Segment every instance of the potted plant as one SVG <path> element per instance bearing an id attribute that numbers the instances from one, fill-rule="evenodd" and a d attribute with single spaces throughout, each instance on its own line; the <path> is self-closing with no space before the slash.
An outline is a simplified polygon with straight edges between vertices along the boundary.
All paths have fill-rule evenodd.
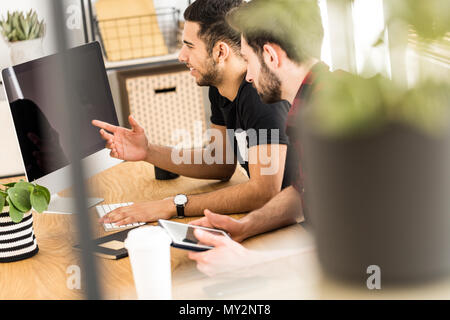
<path id="1" fill-rule="evenodd" d="M 34 256 L 39 250 L 33 230 L 33 219 L 31 211 L 33 209 L 40 213 L 47 210 L 50 199 L 50 192 L 45 187 L 20 180 L 19 182 L 4 184 L 4 190 L 0 189 L 0 262 L 11 262 L 25 259 Z"/>
<path id="2" fill-rule="evenodd" d="M 320 261 L 323 268 L 330 275 L 357 283 L 365 287 L 373 270 L 379 270 L 382 285 L 424 281 L 448 275 L 450 271 L 450 138 L 450 85 L 448 81 L 441 81 L 428 77 L 423 77 L 412 87 L 377 76 L 368 79 L 348 74 L 332 74 L 323 78 L 312 106 L 302 111 L 301 121 L 305 176 L 305 190 L 306 214 L 313 226 Z M 439 37 L 449 31 L 448 19 L 440 19 L 434 14 L 424 14 L 432 9 L 438 13 L 440 7 L 448 6 L 448 1 L 395 1 L 386 2 L 395 7 L 391 12 L 390 21 L 398 21 L 417 30 L 425 42 L 430 40 L 428 36 Z M 432 21 L 423 21 L 427 16 Z"/>
<path id="3" fill-rule="evenodd" d="M 368 268 L 373 265 L 380 267 L 383 283 L 418 281 L 433 278 L 450 272 L 450 154 L 450 88 L 448 84 L 428 82 L 408 90 L 397 89 L 391 81 L 379 77 L 364 79 L 351 75 L 322 80 L 321 95 L 310 109 L 304 111 L 302 122 L 302 137 L 305 171 L 305 197 L 307 214 L 314 228 L 319 257 L 324 270 L 337 277 L 356 281 L 362 285 L 366 284 Z"/>
<path id="4" fill-rule="evenodd" d="M 0 28 L 5 40 L 9 44 L 11 51 L 11 60 L 14 65 L 38 58 L 44 55 L 42 43 L 45 31 L 45 25 L 42 19 L 40 22 L 35 11 L 30 10 L 25 16 L 23 12 L 16 11 L 11 14 L 8 10 L 7 17 L 8 18 L 0 20 Z"/>

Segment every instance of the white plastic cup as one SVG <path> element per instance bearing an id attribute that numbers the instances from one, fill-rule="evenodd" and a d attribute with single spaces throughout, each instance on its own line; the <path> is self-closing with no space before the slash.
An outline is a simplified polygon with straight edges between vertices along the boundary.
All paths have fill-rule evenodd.
<path id="1" fill-rule="evenodd" d="M 161 227 L 155 226 L 145 226 L 130 231 L 125 242 L 125 247 L 128 251 L 131 264 L 138 300 L 167 300 L 172 299 L 171 276 L 170 249 L 171 239 Z"/>

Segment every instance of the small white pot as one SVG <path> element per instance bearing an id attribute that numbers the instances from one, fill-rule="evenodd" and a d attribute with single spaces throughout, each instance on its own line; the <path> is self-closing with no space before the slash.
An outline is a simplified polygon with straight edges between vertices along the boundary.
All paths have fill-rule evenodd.
<path id="1" fill-rule="evenodd" d="M 11 51 L 11 60 L 13 65 L 21 64 L 22 63 L 39 58 L 44 56 L 43 43 L 43 38 L 39 38 L 37 39 L 30 40 L 11 42 L 8 43 Z"/>

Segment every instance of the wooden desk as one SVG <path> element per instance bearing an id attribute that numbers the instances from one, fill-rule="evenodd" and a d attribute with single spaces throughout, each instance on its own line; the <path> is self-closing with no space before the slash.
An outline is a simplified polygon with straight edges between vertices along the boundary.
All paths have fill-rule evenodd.
<path id="1" fill-rule="evenodd" d="M 450 279 L 441 279 L 437 282 L 414 287 L 385 289 L 378 291 L 359 288 L 330 279 L 322 273 L 314 250 L 290 255 L 244 269 L 210 278 L 197 271 L 194 262 L 188 259 L 187 251 L 171 248 L 171 257 L 173 292 L 173 299 L 356 299 L 396 299 L 400 298 L 413 299 L 450 299 Z M 78 254 L 71 246 L 77 243 L 75 221 L 72 215 L 34 214 L 34 227 L 40 250 L 32 259 L 0 265 L 0 300 L 7 299 L 83 299 L 82 291 L 68 288 L 67 281 L 69 277 L 68 268 L 73 265 L 80 265 Z M 158 181 L 154 179 L 153 167 L 145 163 L 123 163 L 95 176 L 88 181 L 92 196 L 101 196 L 108 203 L 162 199 L 180 192 L 189 194 L 206 192 L 245 181 L 245 177 L 238 171 L 229 182 L 223 183 L 182 177 L 169 181 Z M 97 264 L 104 299 L 136 299 L 136 294 L 129 259 L 125 258 L 117 261 L 97 258 Z M 307 248 L 311 243 L 311 238 L 300 225 L 295 225 L 252 238 L 244 242 L 245 247 L 256 250 L 273 250 Z M 95 224 L 95 237 L 105 235 L 102 226 Z M 96 224 L 97 218 L 95 210 L 91 209 L 92 222 Z M 186 217 L 185 222 L 193 220 Z"/>
<path id="2" fill-rule="evenodd" d="M 72 290 L 67 287 L 67 281 L 70 275 L 67 271 L 70 266 L 81 266 L 79 253 L 71 247 L 77 243 L 76 221 L 72 215 L 48 214 L 40 214 L 33 212 L 34 228 L 40 250 L 38 254 L 32 258 L 12 263 L 0 264 L 0 299 L 79 299 L 83 297 L 81 290 Z M 229 182 L 221 182 L 193 179 L 182 177 L 174 180 L 164 181 L 155 180 L 153 166 L 143 162 L 137 163 L 126 162 L 107 170 L 89 179 L 87 183 L 91 196 L 103 197 L 106 203 L 135 202 L 162 199 L 180 193 L 192 194 L 211 191 L 246 181 L 246 177 L 238 170 Z M 116 261 L 97 258 L 103 296 L 110 299 L 136 298 L 130 263 L 128 258 Z M 188 267 L 195 274 L 200 275 L 195 268 L 195 264 L 187 258 L 187 251 L 171 248 L 171 263 L 175 282 L 177 271 L 180 266 Z M 94 237 L 99 237 L 107 234 L 97 222 L 97 215 L 94 209 L 90 209 L 90 213 L 94 227 Z M 5 183 L 18 180 L 20 178 L 10 178 L 0 182 Z M 196 218 L 187 218 L 182 222 L 188 222 Z M 177 297 L 174 292 L 174 298 L 188 298 L 191 296 Z M 63 192 L 62 195 L 66 195 L 70 192 Z M 243 215 L 234 215 L 238 218 Z"/>

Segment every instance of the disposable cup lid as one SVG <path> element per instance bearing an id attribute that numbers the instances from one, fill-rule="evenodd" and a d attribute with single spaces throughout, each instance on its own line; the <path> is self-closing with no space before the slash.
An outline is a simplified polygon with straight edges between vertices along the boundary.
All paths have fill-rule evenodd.
<path id="1" fill-rule="evenodd" d="M 129 232 L 125 241 L 125 248 L 130 249 L 148 249 L 155 248 L 163 246 L 167 246 L 171 244 L 171 239 L 165 230 L 158 226 L 145 226 L 134 229 Z"/>

